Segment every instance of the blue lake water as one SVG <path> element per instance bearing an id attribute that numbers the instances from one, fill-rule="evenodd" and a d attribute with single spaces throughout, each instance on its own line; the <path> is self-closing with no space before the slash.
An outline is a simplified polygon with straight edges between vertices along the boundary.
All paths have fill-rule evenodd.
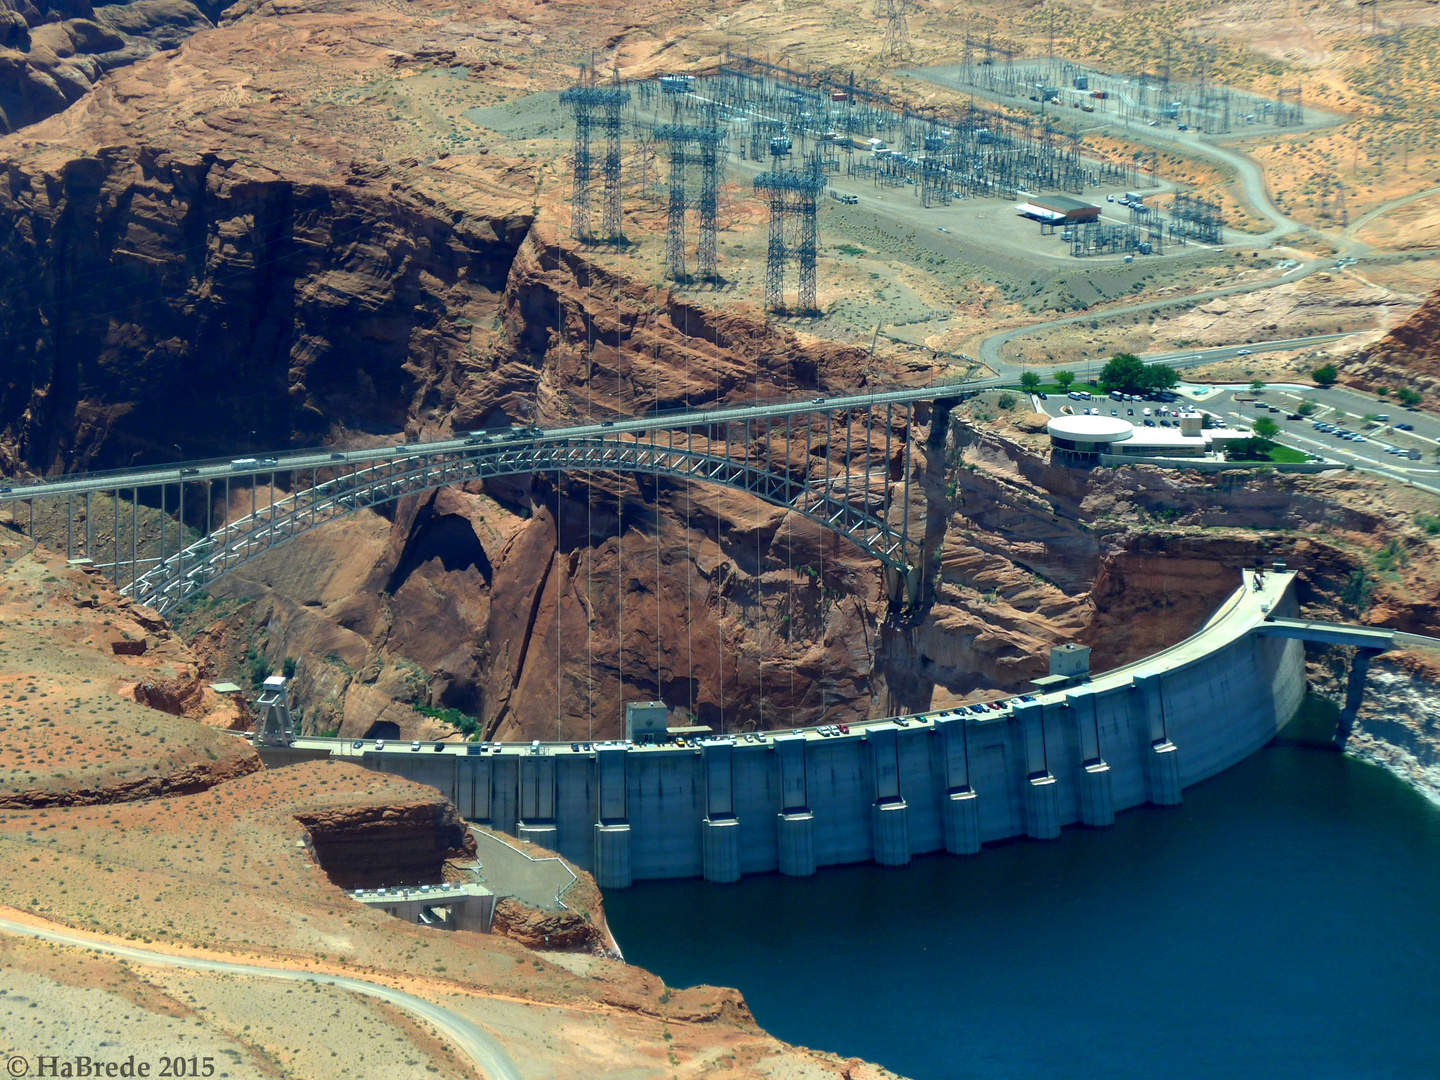
<path id="1" fill-rule="evenodd" d="M 1279 741 L 1220 776 L 1187 790 L 1182 808 L 1129 810 L 1107 830 L 1067 829 L 1055 843 L 1021 842 L 988 847 L 977 857 L 926 856 L 901 869 L 864 866 L 823 870 L 810 879 L 757 876 L 726 887 L 695 881 L 642 883 L 606 894 L 607 916 L 626 957 L 678 987 L 704 983 L 739 987 L 762 1026 L 785 1041 L 873 1060 L 915 1080 L 1095 1077 L 1107 1080 L 1235 1077 L 1440 1078 L 1440 810 L 1389 774 L 1321 748 L 1333 725 L 1333 709 L 1311 700 Z"/>

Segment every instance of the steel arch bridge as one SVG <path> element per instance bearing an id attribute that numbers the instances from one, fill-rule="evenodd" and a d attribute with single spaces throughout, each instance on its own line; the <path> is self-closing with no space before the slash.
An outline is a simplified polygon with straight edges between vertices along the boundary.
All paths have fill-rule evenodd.
<path id="1" fill-rule="evenodd" d="M 306 532 L 365 508 L 461 482 L 536 473 L 624 472 L 725 486 L 794 512 L 848 539 L 882 563 L 891 603 L 917 605 L 921 599 L 921 542 L 910 537 L 914 402 L 939 396 L 933 391 L 908 390 L 875 395 L 709 410 L 544 430 L 531 427 L 474 432 L 456 439 L 344 451 L 318 450 L 150 469 L 74 475 L 0 490 L 0 502 L 29 503 L 29 533 L 35 538 L 35 504 L 64 503 L 65 536 L 54 545 L 108 573 L 124 594 L 165 614 L 232 570 Z M 142 538 L 141 491 L 160 504 L 159 539 Z M 187 488 L 194 518 L 197 487 L 206 506 L 199 540 L 185 524 Z M 229 520 L 236 485 L 251 492 L 251 513 Z M 214 522 L 214 489 L 224 484 L 224 521 Z M 835 461 L 836 414 L 843 416 L 843 458 Z M 95 525 L 114 521 L 110 542 L 96 542 Z M 262 506 L 256 491 L 268 484 L 271 496 Z M 824 454 L 811 447 L 818 434 Z"/>

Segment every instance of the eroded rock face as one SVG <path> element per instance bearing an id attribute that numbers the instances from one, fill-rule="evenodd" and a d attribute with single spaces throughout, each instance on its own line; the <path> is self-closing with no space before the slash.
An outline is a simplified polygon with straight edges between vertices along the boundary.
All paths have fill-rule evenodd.
<path id="1" fill-rule="evenodd" d="M 14 131 L 60 112 L 85 95 L 107 72 L 178 45 L 195 31 L 210 27 L 223 4 L 210 0 L 139 0 L 94 6 L 87 0 L 0 0 L 0 132 Z"/>
<path id="2" fill-rule="evenodd" d="M 0 307 L 19 344 L 0 375 L 0 444 L 12 470 L 173 459 L 176 442 L 191 456 L 225 453 L 240 445 L 318 441 L 336 429 L 398 430 L 445 401 L 447 383 L 462 379 L 469 324 L 493 321 L 508 270 L 530 220 L 514 208 L 498 207 L 491 213 L 442 212 L 402 192 L 393 196 L 262 176 L 226 156 L 118 146 L 48 167 L 13 164 L 0 194 Z M 107 304 L 75 304 L 69 297 L 106 295 Z"/>
<path id="3" fill-rule="evenodd" d="M 1412 315 L 1378 342 L 1362 350 L 1348 360 L 1341 368 L 1341 380 L 1365 389 L 1410 387 L 1419 391 L 1432 401 L 1440 394 L 1440 292 L 1432 294 Z"/>
<path id="4" fill-rule="evenodd" d="M 318 861 L 333 883 L 346 889 L 441 882 L 444 863 L 451 858 L 474 858 L 476 843 L 453 805 L 437 795 L 433 801 L 403 801 L 391 805 L 329 808 L 297 811 L 295 817 L 309 834 Z"/>
<path id="5" fill-rule="evenodd" d="M 1413 787 L 1433 803 L 1440 804 L 1440 673 L 1440 652 L 1431 649 L 1408 647 L 1374 657 L 1368 671 L 1365 693 L 1352 735 L 1346 742 L 1344 752 L 1388 770 Z M 1338 706 L 1344 703 L 1350 662 L 1349 649 L 1312 649 L 1308 684 Z"/>
<path id="6" fill-rule="evenodd" d="M 542 911 L 511 898 L 504 898 L 497 903 L 490 932 L 507 937 L 531 948 L 559 950 L 592 950 L 606 947 L 603 936 L 596 927 L 573 911 Z"/>

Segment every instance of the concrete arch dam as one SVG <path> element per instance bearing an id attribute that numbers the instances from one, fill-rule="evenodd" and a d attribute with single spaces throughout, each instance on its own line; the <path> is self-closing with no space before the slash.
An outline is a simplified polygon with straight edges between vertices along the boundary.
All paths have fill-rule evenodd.
<path id="1" fill-rule="evenodd" d="M 1053 840 L 1065 824 L 1110 825 L 1116 811 L 1141 804 L 1178 805 L 1183 788 L 1217 774 L 1261 747 L 1296 713 L 1304 692 L 1304 639 L 1359 645 L 1352 676 L 1353 707 L 1358 707 L 1366 658 L 1391 645 L 1389 632 L 1299 622 L 1292 573 L 1244 573 L 1242 585 L 1197 634 L 1168 649 L 1075 686 L 980 714 L 960 710 L 872 721 L 830 737 L 813 730 L 703 740 L 699 746 L 601 744 L 576 750 L 569 744 L 498 745 L 479 755 L 463 744 L 377 750 L 334 739 L 303 738 L 259 751 L 272 766 L 331 754 L 434 786 L 456 803 L 463 816 L 545 846 L 594 873 L 603 887 L 622 887 L 637 879 L 701 877 L 724 883 L 752 873 L 812 874 L 817 867 L 869 861 L 896 866 L 926 852 L 976 853 L 983 843 L 1018 836 Z"/>

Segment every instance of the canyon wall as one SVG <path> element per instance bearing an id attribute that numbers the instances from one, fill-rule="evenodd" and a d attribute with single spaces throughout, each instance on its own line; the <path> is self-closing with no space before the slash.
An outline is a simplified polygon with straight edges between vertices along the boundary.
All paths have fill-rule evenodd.
<path id="1" fill-rule="evenodd" d="M 14 131 L 64 110 L 88 92 L 107 72 L 144 58 L 160 50 L 174 48 L 193 32 L 210 27 L 225 5 L 217 0 L 138 0 L 93 6 L 89 0 L 0 0 L 0 133 Z"/>
<path id="2" fill-rule="evenodd" d="M 1434 802 L 1440 804 L 1440 681 L 1440 653 L 1430 650 L 1407 649 L 1383 655 L 1371 662 L 1364 701 L 1353 733 L 1346 745 L 1346 752 L 1389 770 Z"/>

